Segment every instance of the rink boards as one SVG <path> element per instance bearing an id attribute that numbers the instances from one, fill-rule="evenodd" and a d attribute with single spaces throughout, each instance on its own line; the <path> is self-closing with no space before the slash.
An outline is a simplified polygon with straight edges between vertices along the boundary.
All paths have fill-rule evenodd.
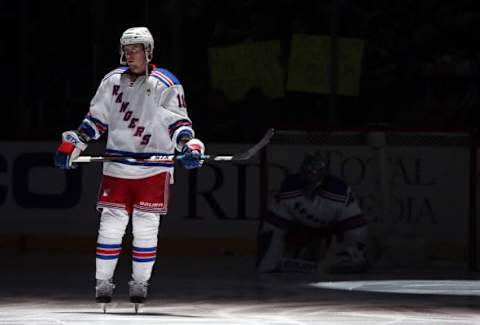
<path id="1" fill-rule="evenodd" d="M 306 152 L 321 149 L 327 154 L 329 167 L 332 173 L 344 178 L 352 185 L 370 224 L 372 245 L 385 246 L 385 236 L 389 237 L 389 245 L 409 251 L 413 242 L 414 250 L 424 249 L 424 254 L 438 254 L 462 260 L 467 253 L 469 200 L 468 148 L 436 147 L 391 147 L 389 153 L 389 211 L 379 207 L 382 196 L 375 153 L 368 146 L 329 145 L 325 146 L 273 144 L 267 149 L 266 158 L 268 174 L 266 187 L 260 184 L 260 160 L 258 156 L 245 163 L 235 164 L 227 163 L 207 165 L 197 172 L 187 172 L 182 168 L 177 168 L 169 215 L 164 220 L 160 234 L 165 254 L 196 255 L 251 255 L 255 253 L 255 240 L 261 208 L 260 192 L 265 190 L 267 199 L 278 188 L 285 173 L 295 171 Z M 101 164 L 86 164 L 74 171 L 64 172 L 53 167 L 53 154 L 57 144 L 52 142 L 0 142 L 0 214 L 2 238 L 0 244 L 2 248 L 24 249 L 44 247 L 51 249 L 62 249 L 54 244 L 60 239 L 72 247 L 85 248 L 95 237 L 98 220 L 95 205 L 101 171 Z M 208 144 L 208 152 L 216 154 L 234 153 L 247 149 L 246 145 Z M 89 154 L 102 153 L 102 144 L 89 147 Z"/>

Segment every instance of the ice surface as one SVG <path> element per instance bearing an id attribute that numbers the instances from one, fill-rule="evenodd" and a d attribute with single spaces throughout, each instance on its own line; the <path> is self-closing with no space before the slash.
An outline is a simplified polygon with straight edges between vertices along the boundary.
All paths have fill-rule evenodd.
<path id="1" fill-rule="evenodd" d="M 456 272 L 418 272 L 374 270 L 368 274 L 352 276 L 330 276 L 322 274 L 282 274 L 260 275 L 253 272 L 253 261 L 247 258 L 223 257 L 216 260 L 164 257 L 159 258 L 150 287 L 150 301 L 141 308 L 140 314 L 135 314 L 133 305 L 127 302 L 127 289 L 129 262 L 121 260 L 115 281 L 118 289 L 106 315 L 93 300 L 94 275 L 94 259 L 90 256 L 40 256 L 34 255 L 12 262 L 12 258 L 3 259 L 6 263 L 0 271 L 4 284 L 0 292 L 0 325 L 33 324 L 37 325 L 52 324 L 113 324 L 117 325 L 152 324 L 296 324 L 332 324 L 339 325 L 362 324 L 368 325 L 407 324 L 453 325 L 480 324 L 480 285 L 476 274 Z"/>

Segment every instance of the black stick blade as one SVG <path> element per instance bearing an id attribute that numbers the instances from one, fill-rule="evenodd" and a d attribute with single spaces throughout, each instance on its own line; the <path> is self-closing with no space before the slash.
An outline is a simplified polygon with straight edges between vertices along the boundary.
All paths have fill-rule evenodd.
<path id="1" fill-rule="evenodd" d="M 237 154 L 232 157 L 232 160 L 247 160 L 254 156 L 254 155 L 267 145 L 274 134 L 274 128 L 269 128 L 261 140 L 247 151 Z"/>

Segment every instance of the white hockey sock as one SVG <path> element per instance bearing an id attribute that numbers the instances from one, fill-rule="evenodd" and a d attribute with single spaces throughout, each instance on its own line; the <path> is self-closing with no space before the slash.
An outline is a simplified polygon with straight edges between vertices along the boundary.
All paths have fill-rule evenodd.
<path id="1" fill-rule="evenodd" d="M 156 258 L 156 251 L 157 247 L 139 247 L 134 244 L 132 250 L 132 276 L 133 280 L 141 282 L 147 281 L 150 279 L 152 271 Z"/>
<path id="2" fill-rule="evenodd" d="M 115 270 L 121 250 L 121 245 L 123 236 L 128 223 L 129 217 L 126 211 L 121 209 L 117 209 L 103 208 L 101 216 L 96 252 L 96 279 L 101 280 L 107 280 L 113 278 Z"/>
<path id="3" fill-rule="evenodd" d="M 132 252 L 132 276 L 133 280 L 142 282 L 150 279 L 152 271 L 156 258 L 158 228 L 160 221 L 160 215 L 156 213 L 134 210 L 132 218 L 133 245 Z"/>
<path id="4" fill-rule="evenodd" d="M 96 251 L 96 279 L 101 280 L 107 280 L 113 278 L 114 272 L 120 255 L 121 249 L 121 244 L 102 244 L 101 242 L 97 242 Z"/>

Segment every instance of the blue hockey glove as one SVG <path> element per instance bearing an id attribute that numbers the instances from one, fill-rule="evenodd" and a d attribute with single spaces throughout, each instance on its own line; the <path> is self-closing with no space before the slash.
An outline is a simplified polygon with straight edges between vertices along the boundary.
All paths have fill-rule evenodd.
<path id="1" fill-rule="evenodd" d="M 183 155 L 183 159 L 181 159 L 183 166 L 187 169 L 193 169 L 201 167 L 203 163 L 203 160 L 201 160 L 201 156 L 205 153 L 205 147 L 203 143 L 198 139 L 190 139 L 183 147 L 181 153 Z"/>
<path id="2" fill-rule="evenodd" d="M 76 131 L 67 131 L 62 134 L 62 142 L 57 149 L 55 156 L 54 161 L 55 166 L 64 169 L 73 169 L 77 167 L 77 165 L 71 162 L 78 157 L 81 153 L 83 151 L 87 148 L 87 144 L 80 134 Z"/>

